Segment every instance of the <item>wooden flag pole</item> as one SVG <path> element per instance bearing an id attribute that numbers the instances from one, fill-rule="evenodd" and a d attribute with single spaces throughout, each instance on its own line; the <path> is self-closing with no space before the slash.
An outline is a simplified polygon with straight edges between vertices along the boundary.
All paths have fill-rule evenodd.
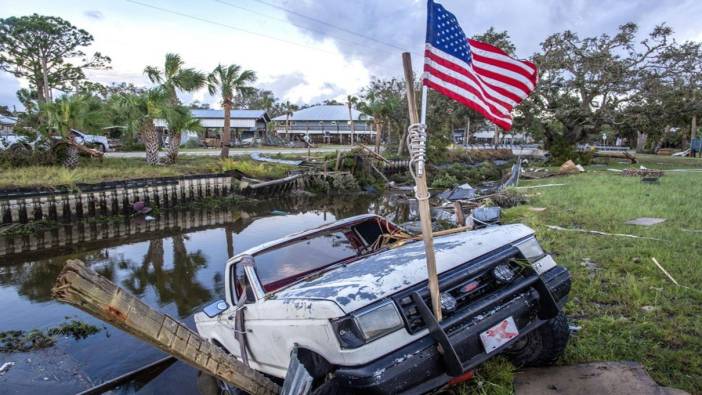
<path id="1" fill-rule="evenodd" d="M 417 197 L 422 233 L 422 237 L 424 242 L 428 276 L 428 280 L 433 312 L 438 322 L 442 320 L 438 279 L 433 241 L 430 208 L 428 199 L 429 195 L 426 179 L 426 173 L 423 168 L 422 163 L 420 171 L 416 172 L 415 183 L 416 183 L 415 192 Z M 417 107 L 414 86 L 414 79 L 410 53 L 404 52 L 402 56 L 406 87 L 410 120 L 412 124 L 424 124 L 425 119 L 420 119 Z M 424 88 L 422 94 L 422 118 L 426 118 L 426 88 Z M 411 155 L 411 147 L 408 146 Z"/>

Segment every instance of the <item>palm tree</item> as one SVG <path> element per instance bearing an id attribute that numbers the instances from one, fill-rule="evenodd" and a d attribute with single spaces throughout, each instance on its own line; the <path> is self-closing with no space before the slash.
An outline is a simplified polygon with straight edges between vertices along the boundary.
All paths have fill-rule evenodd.
<path id="1" fill-rule="evenodd" d="M 168 108 L 165 112 L 165 118 L 168 125 L 170 136 L 168 146 L 167 159 L 169 163 L 175 163 L 178 156 L 181 139 L 181 135 L 183 131 L 200 132 L 202 128 L 198 119 L 193 117 L 189 108 L 184 106 L 177 106 L 174 108 Z"/>
<path id="2" fill-rule="evenodd" d="M 222 98 L 222 104 L 224 111 L 224 125 L 222 133 L 221 157 L 226 159 L 229 155 L 229 147 L 231 140 L 231 111 L 235 94 L 246 94 L 254 88 L 248 86 L 249 83 L 253 83 L 256 79 L 255 72 L 250 70 L 241 70 L 241 66 L 237 65 L 230 65 L 226 66 L 219 64 L 207 78 L 207 82 L 208 90 L 211 95 L 219 94 Z M 238 141 L 238 134 L 236 138 Z"/>
<path id="3" fill-rule="evenodd" d="M 270 117 L 271 111 L 275 103 L 275 98 L 271 91 L 262 91 L 259 105 L 263 108 Z M 268 142 L 268 136 L 267 134 L 268 130 L 265 130 L 262 139 L 266 142 Z"/>
<path id="4" fill-rule="evenodd" d="M 164 66 L 162 70 L 154 66 L 149 66 L 145 67 L 144 72 L 151 82 L 158 85 L 163 91 L 167 98 L 167 105 L 172 109 L 181 104 L 177 96 L 178 91 L 190 92 L 195 91 L 203 87 L 206 81 L 206 77 L 204 73 L 198 71 L 193 68 L 185 68 L 183 59 L 177 54 L 171 53 L 167 53 L 165 59 Z M 170 142 L 174 142 L 174 140 L 180 140 L 180 136 L 175 136 L 171 135 Z M 173 147 L 169 147 L 169 152 L 173 152 Z M 177 156 L 178 146 L 174 148 Z"/>
<path id="5" fill-rule="evenodd" d="M 389 120 L 394 112 L 399 107 L 401 103 L 393 97 L 380 97 L 373 92 L 369 92 L 365 97 L 365 101 L 359 103 L 359 109 L 364 112 L 371 114 L 373 116 L 373 120 L 376 131 L 376 152 L 380 153 L 380 143 L 382 139 L 382 128 L 384 124 L 389 124 Z"/>
<path id="6" fill-rule="evenodd" d="M 286 101 L 284 105 L 284 111 L 286 116 L 285 131 L 285 139 L 289 141 L 289 119 L 292 114 L 293 114 L 293 110 L 295 106 L 288 101 Z"/>
<path id="7" fill-rule="evenodd" d="M 350 144 L 353 145 L 354 143 L 354 138 L 355 128 L 353 120 L 352 111 L 352 106 L 358 103 L 358 98 L 354 96 L 350 95 L 347 96 L 347 101 L 349 117 L 349 122 L 351 130 L 350 139 Z"/>
<path id="8" fill-rule="evenodd" d="M 137 131 L 141 139 L 145 146 L 146 156 L 146 164 L 155 165 L 159 164 L 159 152 L 160 144 L 157 132 L 153 120 L 162 117 L 167 110 L 169 98 L 161 87 L 149 89 L 141 95 L 125 94 L 119 96 L 118 103 L 128 120 L 128 129 Z"/>
<path id="9" fill-rule="evenodd" d="M 80 94 L 70 95 L 66 95 L 54 101 L 48 102 L 41 105 L 41 110 L 46 120 L 48 129 L 47 132 L 58 132 L 66 146 L 65 156 L 63 160 L 63 165 L 68 168 L 75 168 L 79 162 L 79 156 L 77 144 L 74 139 L 71 129 L 83 129 L 87 127 L 91 129 L 99 129 L 100 122 L 104 117 L 104 113 L 101 105 L 95 98 L 89 95 Z"/>

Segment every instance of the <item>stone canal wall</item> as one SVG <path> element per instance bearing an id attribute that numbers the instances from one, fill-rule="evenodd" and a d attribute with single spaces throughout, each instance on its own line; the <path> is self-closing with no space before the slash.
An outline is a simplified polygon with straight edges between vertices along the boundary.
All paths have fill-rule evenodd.
<path id="1" fill-rule="evenodd" d="M 227 195 L 231 192 L 234 173 L 219 173 L 218 174 L 196 175 L 150 179 L 143 179 L 93 184 L 80 184 L 72 188 L 21 190 L 0 190 L 0 224 L 23 223 L 44 220 L 67 222 L 86 217 L 107 216 L 133 213 L 133 203 L 144 202 L 147 207 L 172 207 L 180 203 L 193 201 L 210 197 Z"/>

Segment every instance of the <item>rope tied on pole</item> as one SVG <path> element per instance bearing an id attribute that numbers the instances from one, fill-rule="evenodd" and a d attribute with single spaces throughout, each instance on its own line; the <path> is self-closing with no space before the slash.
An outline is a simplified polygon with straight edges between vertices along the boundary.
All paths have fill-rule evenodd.
<path id="1" fill-rule="evenodd" d="M 407 138 L 406 141 L 410 157 L 409 164 L 409 170 L 415 182 L 418 178 L 424 177 L 425 171 L 427 137 L 426 125 L 422 123 L 413 123 L 408 128 Z M 428 191 L 421 195 L 415 186 L 415 197 L 419 200 L 428 200 L 430 196 Z"/>

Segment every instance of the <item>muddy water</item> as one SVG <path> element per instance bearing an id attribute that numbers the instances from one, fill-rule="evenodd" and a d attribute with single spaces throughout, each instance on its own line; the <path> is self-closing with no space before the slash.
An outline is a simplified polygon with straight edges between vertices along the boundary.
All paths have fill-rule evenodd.
<path id="1" fill-rule="evenodd" d="M 387 196 L 381 197 L 354 196 L 334 199 L 292 198 L 262 201 L 242 209 L 234 207 L 226 209 L 199 209 L 181 213 L 164 225 L 165 214 L 146 222 L 143 218 L 126 219 L 129 231 L 113 238 L 105 237 L 84 242 L 76 229 L 86 230 L 90 227 L 58 230 L 38 241 L 27 236 L 5 241 L 11 247 L 0 259 L 0 331 L 17 330 L 48 329 L 74 318 L 103 328 L 100 332 L 83 340 L 60 339 L 52 349 L 23 353 L 0 353 L 0 365 L 9 361 L 17 363 L 4 375 L 0 376 L 0 393 L 35 393 L 46 390 L 53 394 L 73 393 L 133 370 L 164 357 L 161 352 L 74 308 L 54 301 L 50 297 L 50 290 L 66 259 L 82 259 L 93 269 L 135 294 L 152 307 L 178 318 L 194 328 L 192 316 L 204 304 L 223 297 L 223 268 L 228 257 L 264 242 L 292 233 L 356 214 L 375 212 L 401 222 L 407 210 L 405 205 Z M 124 385 L 115 393 L 170 393 L 197 394 L 196 370 L 178 362 L 156 376 Z M 105 231 L 99 234 L 110 234 L 108 227 L 124 227 L 125 223 L 91 224 Z M 71 242 L 55 242 L 66 239 L 62 232 L 70 232 Z"/>

